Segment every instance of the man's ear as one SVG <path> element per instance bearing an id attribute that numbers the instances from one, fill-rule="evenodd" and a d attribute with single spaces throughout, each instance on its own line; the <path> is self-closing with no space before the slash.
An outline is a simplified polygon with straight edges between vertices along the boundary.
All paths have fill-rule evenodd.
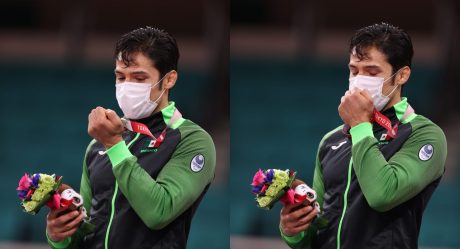
<path id="1" fill-rule="evenodd" d="M 396 74 L 395 79 L 396 84 L 400 85 L 401 86 L 405 84 L 409 79 L 410 78 L 411 70 L 409 66 L 405 66 L 398 71 L 400 72 Z"/>
<path id="2" fill-rule="evenodd" d="M 177 71 L 173 70 L 169 72 L 163 81 L 163 88 L 167 90 L 173 88 L 177 80 L 178 76 L 178 75 Z"/>

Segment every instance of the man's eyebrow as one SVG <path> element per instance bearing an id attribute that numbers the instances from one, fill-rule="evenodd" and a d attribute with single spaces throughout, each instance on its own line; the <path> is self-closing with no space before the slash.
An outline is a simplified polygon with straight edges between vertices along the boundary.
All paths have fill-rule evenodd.
<path id="1" fill-rule="evenodd" d="M 148 73 L 144 71 L 134 71 L 132 72 L 131 73 L 131 74 L 144 75 L 148 75 Z"/>
<path id="2" fill-rule="evenodd" d="M 377 65 L 368 65 L 364 66 L 366 69 L 381 69 L 381 67 Z"/>
<path id="3" fill-rule="evenodd" d="M 131 72 L 126 72 L 128 73 L 138 75 L 148 75 L 148 73 L 144 71 L 133 71 Z M 125 73 L 119 70 L 115 69 L 114 72 L 116 74 L 122 74 Z"/>
<path id="4" fill-rule="evenodd" d="M 364 68 L 367 69 L 377 69 L 381 70 L 381 67 L 377 65 L 365 65 Z M 349 66 L 347 67 L 354 68 L 359 67 L 356 65 L 351 63 L 347 65 Z"/>

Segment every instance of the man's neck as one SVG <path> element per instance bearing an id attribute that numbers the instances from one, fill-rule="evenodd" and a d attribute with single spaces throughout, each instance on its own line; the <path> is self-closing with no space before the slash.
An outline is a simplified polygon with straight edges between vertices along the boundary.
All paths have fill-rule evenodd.
<path id="1" fill-rule="evenodd" d="M 382 110 L 383 111 L 384 111 L 392 107 L 396 104 L 400 102 L 402 99 L 400 93 L 396 93 L 392 99 L 390 99 L 390 100 L 387 104 Z"/>
<path id="2" fill-rule="evenodd" d="M 169 102 L 168 98 L 162 98 L 162 99 L 159 103 L 157 107 L 152 114 L 158 113 L 159 112 L 165 108 L 169 105 Z"/>

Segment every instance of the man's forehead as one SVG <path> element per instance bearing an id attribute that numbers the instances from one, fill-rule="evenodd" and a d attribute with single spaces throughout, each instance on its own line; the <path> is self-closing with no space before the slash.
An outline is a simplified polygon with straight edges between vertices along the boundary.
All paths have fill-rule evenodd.
<path id="1" fill-rule="evenodd" d="M 372 58 L 367 57 L 359 58 L 356 56 L 350 56 L 349 66 L 350 65 L 357 65 L 357 64 L 362 65 L 379 64 L 372 60 Z"/>
<path id="2" fill-rule="evenodd" d="M 122 60 L 117 58 L 116 61 L 116 69 L 122 70 L 120 69 L 132 70 L 139 67 L 139 65 L 136 60 L 130 60 L 128 65 Z"/>
<path id="3" fill-rule="evenodd" d="M 373 45 L 369 45 L 371 46 L 362 47 L 358 48 L 354 47 L 351 52 L 350 55 L 353 56 L 367 58 L 376 58 L 381 57 L 386 58 L 385 54 L 379 49 L 375 46 Z"/>
<path id="4" fill-rule="evenodd" d="M 379 51 L 374 47 L 369 47 L 371 48 L 366 48 L 361 51 L 362 52 L 360 56 L 357 53 L 355 47 L 350 54 L 350 58 L 349 65 L 356 65 L 358 64 L 364 66 L 384 66 L 385 63 L 388 63 L 384 54 Z"/>
<path id="5" fill-rule="evenodd" d="M 121 60 L 121 62 L 117 60 L 116 66 L 114 70 L 114 73 L 117 74 L 124 74 L 143 75 L 148 75 L 155 74 L 153 70 L 150 68 L 143 67 L 136 64 L 130 63 L 130 64 L 127 68 L 126 66 Z"/>
<path id="6" fill-rule="evenodd" d="M 129 62 L 126 62 L 122 59 L 117 58 L 116 60 L 115 71 L 123 72 L 130 73 L 128 72 L 141 71 L 150 72 L 155 71 L 155 69 L 150 60 L 144 56 L 131 56 Z"/>
<path id="7" fill-rule="evenodd" d="M 153 67 L 155 65 L 154 64 L 151 59 L 146 56 L 141 52 L 120 52 L 117 57 L 116 60 L 117 65 L 123 66 L 125 67 L 130 66 L 128 67 L 134 66 L 132 67 L 138 66 L 138 67 L 142 66 L 146 67 L 149 66 Z"/>

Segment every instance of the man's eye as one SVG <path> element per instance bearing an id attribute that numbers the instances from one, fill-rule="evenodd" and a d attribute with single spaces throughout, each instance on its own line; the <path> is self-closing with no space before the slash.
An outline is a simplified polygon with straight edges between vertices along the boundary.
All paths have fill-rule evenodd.
<path id="1" fill-rule="evenodd" d="M 136 78 L 137 83 L 138 82 L 142 82 L 145 81 L 145 78 Z"/>
<path id="2" fill-rule="evenodd" d="M 125 79 L 125 77 L 117 77 L 116 79 L 119 81 L 124 81 Z"/>

